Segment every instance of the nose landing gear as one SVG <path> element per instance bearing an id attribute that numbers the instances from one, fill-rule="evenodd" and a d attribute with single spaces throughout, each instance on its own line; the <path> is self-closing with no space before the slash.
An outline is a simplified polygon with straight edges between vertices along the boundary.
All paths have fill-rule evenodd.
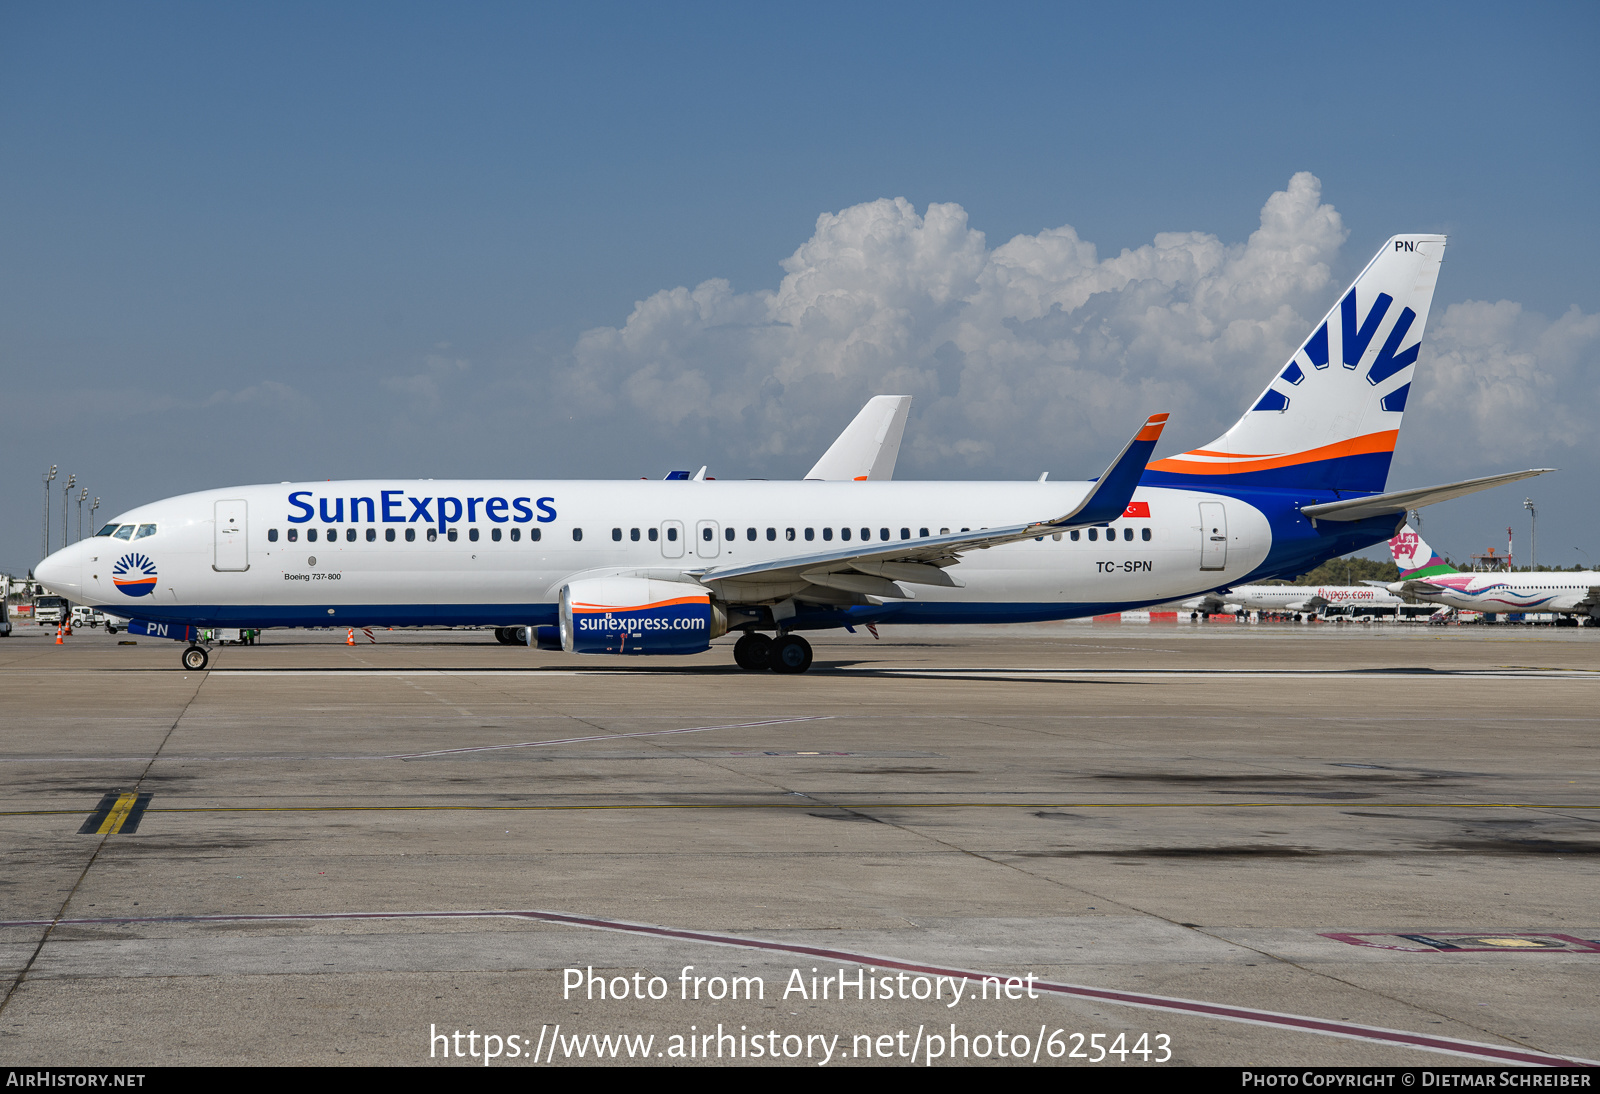
<path id="1" fill-rule="evenodd" d="M 205 669 L 208 663 L 209 655 L 208 650 L 198 645 L 191 645 L 184 650 L 181 658 L 184 668 L 193 671 L 199 671 Z"/>

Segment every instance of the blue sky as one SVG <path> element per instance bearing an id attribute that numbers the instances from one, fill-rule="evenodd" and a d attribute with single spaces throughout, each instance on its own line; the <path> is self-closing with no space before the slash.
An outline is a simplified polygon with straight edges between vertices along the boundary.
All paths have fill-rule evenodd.
<path id="1" fill-rule="evenodd" d="M 107 513 L 164 495 L 242 482 L 357 476 L 637 476 L 706 463 L 723 476 L 797 476 L 880 384 L 921 382 L 899 477 L 1069 477 L 1095 473 L 1156 381 L 1193 396 L 1173 410 L 1172 447 L 1209 441 L 1284 359 L 1276 341 L 1223 362 L 1239 380 L 1183 386 L 1157 363 L 1105 358 L 1101 414 L 1050 403 L 1057 420 L 1111 421 L 1018 443 L 1017 426 L 973 410 L 988 394 L 919 333 L 949 318 L 936 301 L 867 363 L 822 362 L 806 383 L 775 384 L 760 341 L 729 346 L 721 325 L 629 322 L 638 301 L 725 280 L 729 315 L 778 290 L 792 255 L 827 251 L 817 218 L 859 208 L 914 234 L 922 229 L 876 201 L 903 197 L 916 217 L 956 204 L 984 248 L 1069 225 L 1105 259 L 1177 231 L 1245 247 L 1268 200 L 1304 171 L 1319 184 L 1306 200 L 1336 209 L 1344 235 L 1316 243 L 1328 280 L 1283 302 L 1313 320 L 1387 236 L 1406 230 L 1451 235 L 1431 328 L 1454 355 L 1419 381 L 1391 486 L 1547 464 L 1563 473 L 1428 512 L 1428 540 L 1461 555 L 1525 527 L 1524 493 L 1541 502 L 1540 560 L 1598 557 L 1595 337 L 1600 11 L 1593 4 L 1342 6 L 1338 8 L 1018 5 L 387 5 L 0 5 L 0 367 L 9 413 L 0 445 L 0 569 L 24 571 L 39 554 L 40 473 L 52 463 L 80 475 Z M 709 392 L 699 413 L 661 411 L 670 400 L 595 402 L 595 378 L 624 386 L 646 370 L 674 393 Z M 894 304 L 881 285 L 856 286 L 881 308 Z"/>

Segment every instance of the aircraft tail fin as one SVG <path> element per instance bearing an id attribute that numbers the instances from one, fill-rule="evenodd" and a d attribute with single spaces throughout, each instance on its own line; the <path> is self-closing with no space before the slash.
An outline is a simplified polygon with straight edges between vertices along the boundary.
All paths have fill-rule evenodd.
<path id="1" fill-rule="evenodd" d="M 1285 487 L 1374 494 L 1384 489 L 1445 247 L 1443 235 L 1404 235 L 1391 237 L 1235 425 L 1207 446 L 1151 463 L 1146 484 L 1209 487 Z"/>
<path id="2" fill-rule="evenodd" d="M 912 397 L 904 395 L 881 395 L 871 398 L 804 478 L 808 480 L 844 481 L 891 480 L 903 435 Z"/>
<path id="3" fill-rule="evenodd" d="M 1401 581 L 1457 572 L 1423 541 L 1419 533 L 1408 522 L 1389 542 L 1392 558 L 1399 568 Z"/>

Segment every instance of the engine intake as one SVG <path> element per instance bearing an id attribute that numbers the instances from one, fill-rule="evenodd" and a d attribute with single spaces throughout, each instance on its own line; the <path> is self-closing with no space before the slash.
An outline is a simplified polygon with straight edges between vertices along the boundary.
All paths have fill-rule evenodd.
<path id="1" fill-rule="evenodd" d="M 698 584 L 642 578 L 600 578 L 571 582 L 563 587 L 560 594 L 559 625 L 562 648 L 568 653 L 649 654 L 693 654 L 709 649 L 710 640 L 727 632 L 727 615 L 708 590 Z"/>

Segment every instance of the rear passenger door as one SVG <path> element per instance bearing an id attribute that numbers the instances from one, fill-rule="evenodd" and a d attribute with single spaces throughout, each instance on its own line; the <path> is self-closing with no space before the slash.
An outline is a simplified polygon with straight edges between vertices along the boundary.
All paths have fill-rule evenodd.
<path id="1" fill-rule="evenodd" d="M 1201 502 L 1199 506 L 1201 522 L 1201 570 L 1223 570 L 1226 566 L 1227 532 L 1225 508 L 1221 502 Z"/>

